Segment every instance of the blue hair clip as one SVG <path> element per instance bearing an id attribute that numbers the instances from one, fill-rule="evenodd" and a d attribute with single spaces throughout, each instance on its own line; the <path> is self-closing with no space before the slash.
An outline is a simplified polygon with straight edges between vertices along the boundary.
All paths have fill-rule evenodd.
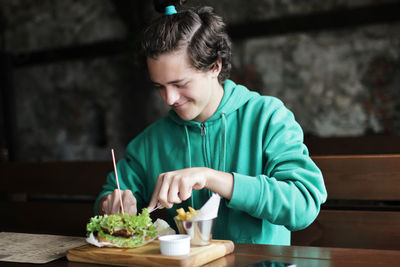
<path id="1" fill-rule="evenodd" d="M 165 15 L 172 15 L 177 13 L 176 9 L 174 5 L 169 5 L 171 6 L 166 6 L 165 9 Z"/>

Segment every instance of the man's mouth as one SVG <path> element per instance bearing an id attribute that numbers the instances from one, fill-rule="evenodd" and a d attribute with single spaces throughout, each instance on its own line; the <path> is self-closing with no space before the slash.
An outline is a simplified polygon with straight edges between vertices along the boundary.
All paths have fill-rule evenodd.
<path id="1" fill-rule="evenodd" d="M 172 105 L 172 108 L 175 109 L 180 109 L 188 103 L 188 101 L 185 102 Z"/>

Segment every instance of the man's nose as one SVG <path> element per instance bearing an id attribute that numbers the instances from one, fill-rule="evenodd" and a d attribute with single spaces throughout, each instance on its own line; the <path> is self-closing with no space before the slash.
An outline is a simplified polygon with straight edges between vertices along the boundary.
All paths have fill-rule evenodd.
<path id="1" fill-rule="evenodd" d="M 170 106 L 176 103 L 179 98 L 179 94 L 177 90 L 175 88 L 171 87 L 166 87 L 165 92 L 165 97 L 164 99 L 167 105 L 171 105 Z"/>

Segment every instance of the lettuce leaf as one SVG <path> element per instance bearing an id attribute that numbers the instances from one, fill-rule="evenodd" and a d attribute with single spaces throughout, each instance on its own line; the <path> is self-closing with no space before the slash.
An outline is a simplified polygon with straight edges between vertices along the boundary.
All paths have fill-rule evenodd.
<path id="1" fill-rule="evenodd" d="M 136 215 L 122 214 L 115 214 L 100 216 L 96 216 L 92 217 L 86 227 L 88 237 L 92 232 L 99 237 L 102 237 L 115 244 L 124 247 L 134 247 L 142 245 L 146 240 L 153 239 L 157 236 L 157 228 L 153 224 L 148 211 L 145 207 L 140 214 Z M 121 230 L 127 231 L 131 237 L 114 236 L 111 234 Z"/>

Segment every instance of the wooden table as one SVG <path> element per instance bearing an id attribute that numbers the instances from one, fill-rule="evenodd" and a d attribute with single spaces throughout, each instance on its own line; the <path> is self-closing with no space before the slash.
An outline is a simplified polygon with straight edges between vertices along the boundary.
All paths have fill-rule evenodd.
<path id="1" fill-rule="evenodd" d="M 290 246 L 257 245 L 249 244 L 235 244 L 235 251 L 231 254 L 210 263 L 204 266 L 247 266 L 264 261 L 270 261 L 290 263 L 295 264 L 300 267 L 302 266 L 309 267 L 315 266 L 322 267 L 327 266 L 331 267 L 338 266 L 344 267 L 349 266 L 400 266 L 400 250 L 381 250 L 359 249 L 333 248 Z M 0 266 L 9 267 L 28 267 L 32 266 L 55 267 L 90 267 L 99 265 L 71 262 L 69 262 L 65 257 L 58 260 L 43 265 L 0 262 Z"/>

